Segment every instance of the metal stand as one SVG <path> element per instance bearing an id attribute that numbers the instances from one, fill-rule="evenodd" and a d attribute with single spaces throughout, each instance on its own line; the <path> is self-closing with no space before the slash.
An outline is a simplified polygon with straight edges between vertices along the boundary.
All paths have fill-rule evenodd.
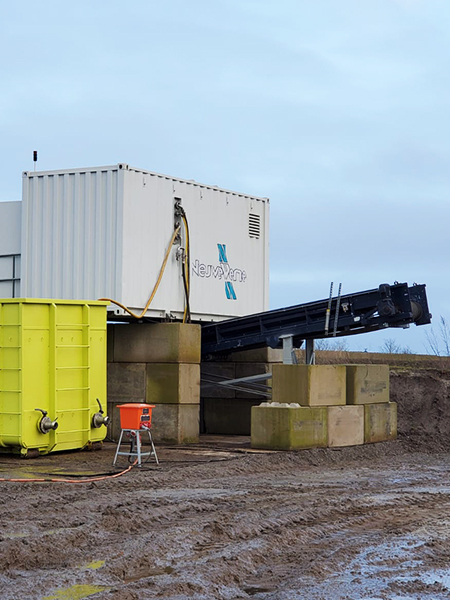
<path id="1" fill-rule="evenodd" d="M 118 444 L 113 463 L 113 466 L 115 466 L 119 455 L 137 458 L 137 463 L 139 467 L 142 465 L 142 458 L 154 456 L 156 461 L 156 464 L 159 465 L 159 463 L 155 447 L 153 441 L 150 429 L 146 428 L 144 429 L 122 429 L 120 435 Z M 142 448 L 141 433 L 144 433 L 147 432 L 151 446 L 151 452 L 142 452 Z M 132 447 L 129 452 L 120 451 L 121 444 L 126 442 L 122 442 L 124 434 L 125 432 L 128 438 L 131 438 Z"/>
<path id="2" fill-rule="evenodd" d="M 314 339 L 306 339 L 305 357 L 305 361 L 307 365 L 315 365 L 315 348 Z"/>
<path id="3" fill-rule="evenodd" d="M 281 335 L 280 338 L 282 340 L 283 348 L 283 364 L 297 364 L 297 358 L 295 353 L 293 336 L 290 334 L 286 335 Z"/>

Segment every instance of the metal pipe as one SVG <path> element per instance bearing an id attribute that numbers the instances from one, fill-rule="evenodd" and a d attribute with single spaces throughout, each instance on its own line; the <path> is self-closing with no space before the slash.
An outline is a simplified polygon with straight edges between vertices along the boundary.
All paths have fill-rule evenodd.
<path id="1" fill-rule="evenodd" d="M 341 295 L 342 283 L 339 284 L 336 306 L 334 322 L 333 335 L 333 337 L 336 337 L 337 330 L 339 317 L 340 304 L 341 300 Z"/>
<path id="2" fill-rule="evenodd" d="M 328 303 L 326 311 L 325 324 L 325 335 L 328 335 L 330 317 L 331 307 L 332 302 L 333 282 L 331 282 L 330 287 L 330 289 Z"/>

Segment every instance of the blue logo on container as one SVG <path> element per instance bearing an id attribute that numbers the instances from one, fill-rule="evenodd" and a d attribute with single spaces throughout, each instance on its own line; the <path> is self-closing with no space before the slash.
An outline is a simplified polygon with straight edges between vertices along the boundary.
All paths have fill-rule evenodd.
<path id="1" fill-rule="evenodd" d="M 233 283 L 236 282 L 246 283 L 247 275 L 245 271 L 239 268 L 233 269 L 229 266 L 227 255 L 226 244 L 217 244 L 219 256 L 219 265 L 215 266 L 211 264 L 207 265 L 196 259 L 192 265 L 192 273 L 200 277 L 224 279 L 225 287 L 225 293 L 228 300 L 237 300 L 237 296 L 234 287 Z"/>
<path id="2" fill-rule="evenodd" d="M 225 281 L 225 292 L 228 299 L 236 300 L 237 299 L 233 284 L 231 281 Z M 228 260 L 226 254 L 226 244 L 217 244 L 219 253 L 219 263 L 222 263 L 228 265 Z"/>

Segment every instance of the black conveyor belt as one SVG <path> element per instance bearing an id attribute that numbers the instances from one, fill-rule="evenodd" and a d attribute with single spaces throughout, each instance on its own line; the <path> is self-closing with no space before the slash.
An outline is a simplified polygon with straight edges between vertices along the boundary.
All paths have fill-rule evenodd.
<path id="1" fill-rule="evenodd" d="M 409 287 L 407 283 L 396 283 L 392 285 L 382 284 L 376 289 L 340 296 L 332 299 L 328 335 L 325 330 L 326 324 L 326 314 L 329 303 L 329 299 L 273 310 L 257 314 L 231 319 L 202 326 L 202 355 L 206 356 L 226 351 L 268 346 L 273 348 L 280 347 L 282 336 L 293 336 L 295 346 L 300 347 L 303 340 L 331 337 L 330 332 L 343 336 L 369 332 L 391 327 L 408 327 L 412 323 L 423 325 L 431 322 L 426 293 L 425 285 L 421 284 Z"/>

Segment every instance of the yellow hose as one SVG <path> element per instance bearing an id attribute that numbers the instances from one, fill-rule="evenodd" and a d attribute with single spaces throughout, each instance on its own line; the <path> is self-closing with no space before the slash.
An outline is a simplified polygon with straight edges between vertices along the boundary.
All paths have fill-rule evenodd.
<path id="1" fill-rule="evenodd" d="M 134 313 L 124 305 L 119 302 L 109 298 L 100 298 L 99 301 L 107 301 L 116 305 L 121 308 L 133 317 L 137 319 L 141 319 L 147 311 L 156 294 L 166 267 L 172 247 L 176 238 L 180 231 L 180 227 L 177 227 L 174 232 L 168 246 L 158 277 L 152 292 L 143 311 L 138 315 Z"/>

